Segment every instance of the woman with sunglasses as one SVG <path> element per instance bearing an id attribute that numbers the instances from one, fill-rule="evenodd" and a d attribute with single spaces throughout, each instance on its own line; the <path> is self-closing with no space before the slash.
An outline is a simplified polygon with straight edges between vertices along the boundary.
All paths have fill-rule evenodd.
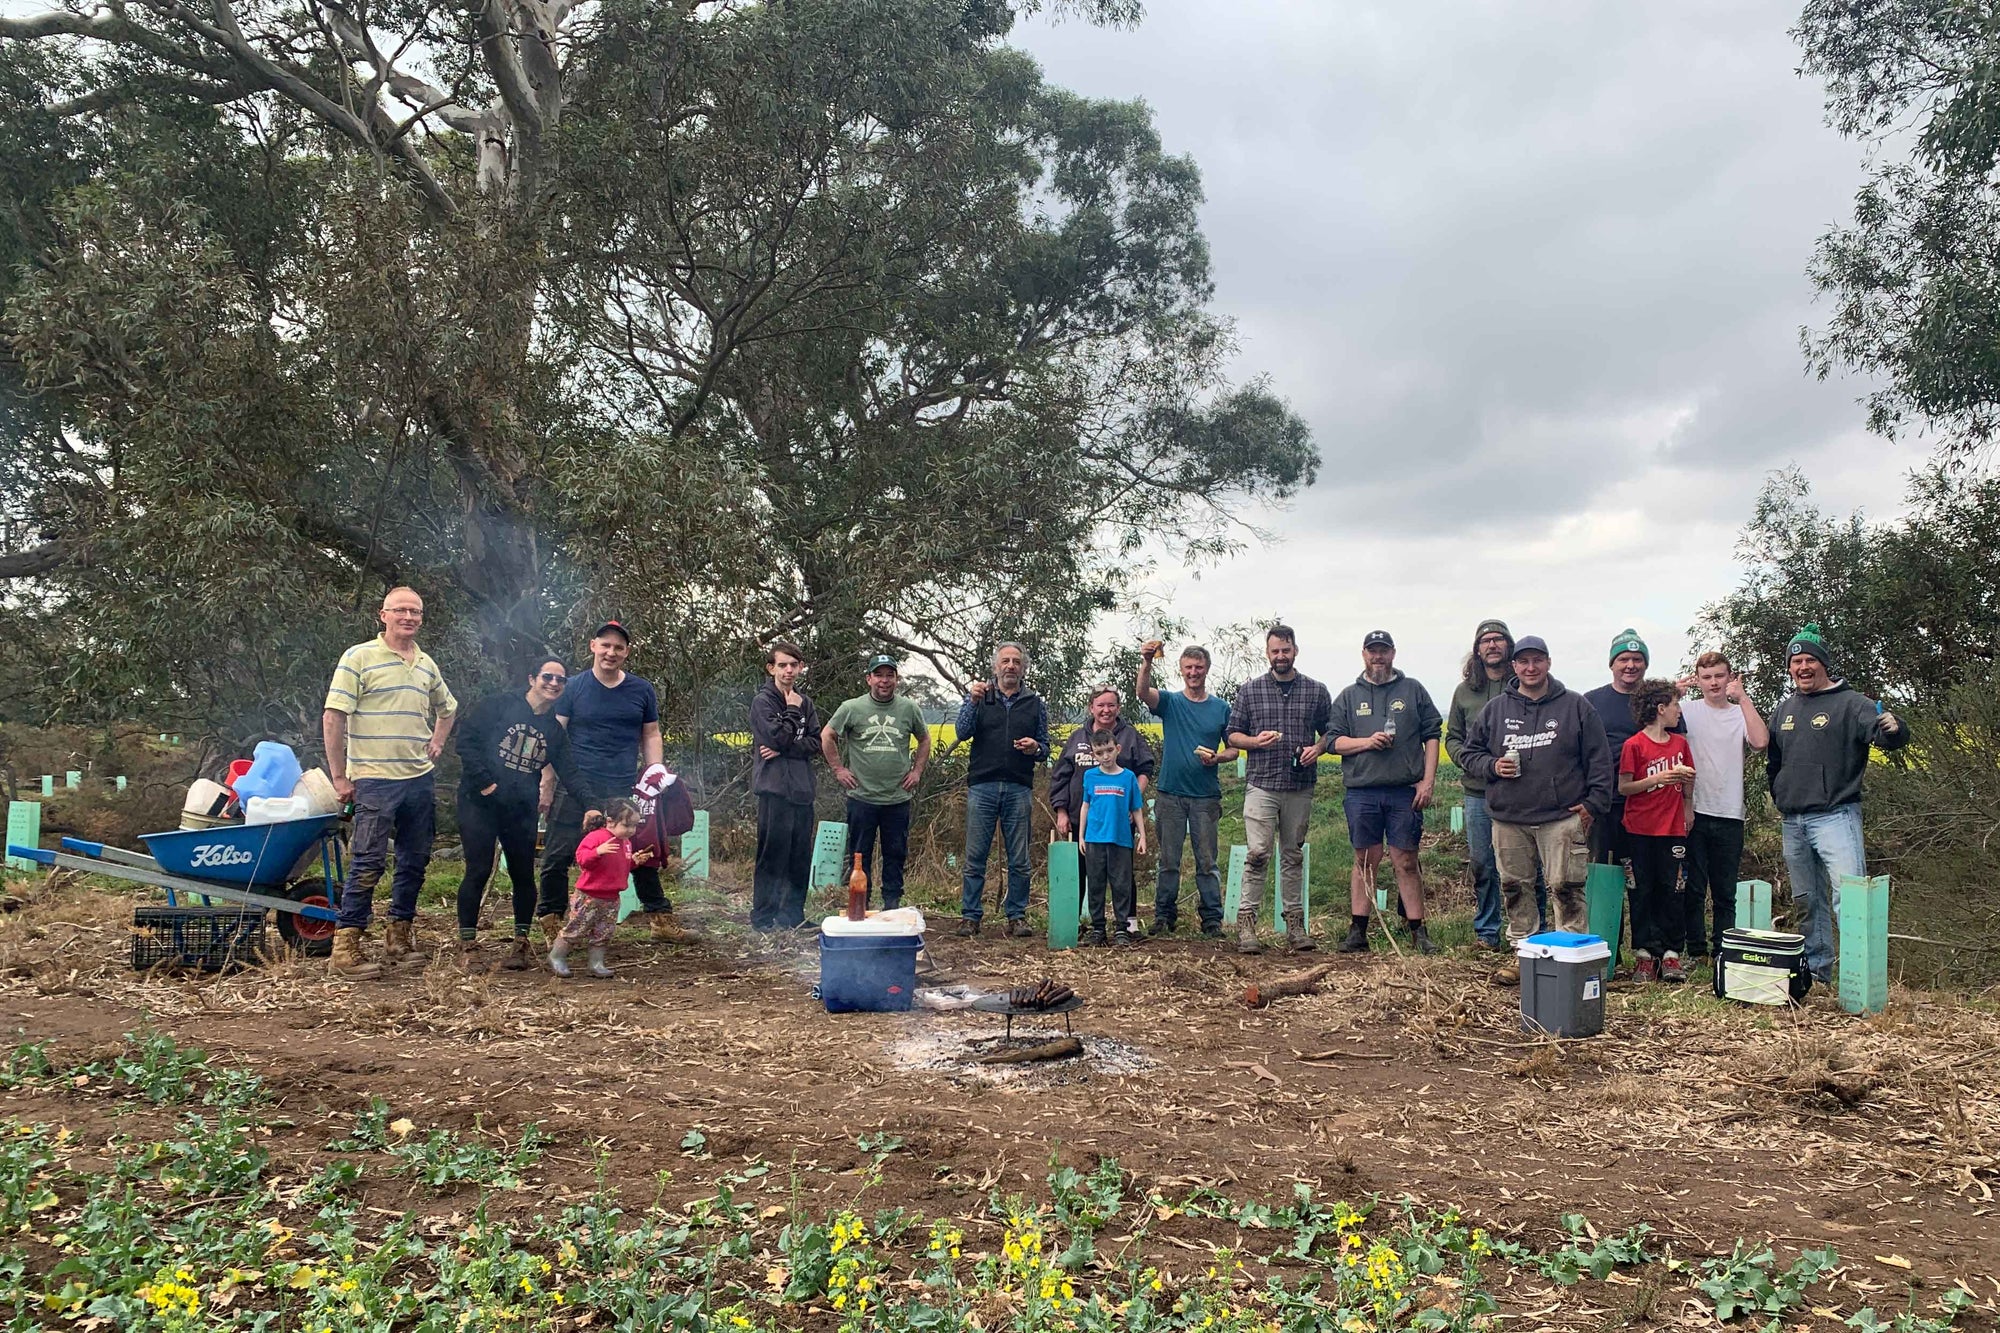
<path id="1" fill-rule="evenodd" d="M 562 660 L 552 658 L 541 662 L 531 674 L 525 695 L 508 690 L 486 697 L 471 709 L 456 732 L 462 770 L 456 809 L 466 866 L 457 897 L 460 961 L 469 970 L 486 970 L 478 945 L 478 916 L 495 863 L 496 844 L 503 855 L 513 888 L 513 944 L 499 965 L 507 970 L 525 970 L 533 965 L 527 945 L 536 903 L 535 858 L 542 772 L 552 766 L 566 790 L 585 790 L 572 762 L 568 736 L 551 711 L 564 692 L 568 674 Z"/>

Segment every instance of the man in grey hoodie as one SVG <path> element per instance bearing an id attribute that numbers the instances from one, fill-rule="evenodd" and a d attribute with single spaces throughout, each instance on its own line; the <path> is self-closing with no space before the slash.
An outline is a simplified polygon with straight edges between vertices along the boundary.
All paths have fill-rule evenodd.
<path id="1" fill-rule="evenodd" d="M 1584 886 L 1590 860 L 1589 829 L 1593 821 L 1605 817 L 1611 804 L 1616 764 L 1595 706 L 1551 676 L 1548 647 L 1537 635 L 1518 639 L 1513 656 L 1515 679 L 1502 695 L 1488 703 L 1469 729 L 1460 763 L 1464 770 L 1485 782 L 1510 946 L 1536 930 L 1533 888 L 1538 872 L 1547 884 L 1558 930 L 1583 931 L 1587 925 Z M 1503 984 L 1519 984 L 1518 963 L 1511 960 L 1496 971 L 1493 979 Z"/>
<path id="2" fill-rule="evenodd" d="M 1782 844 L 1793 900 L 1800 910 L 1808 965 L 1815 979 L 1824 984 L 1832 979 L 1839 887 L 1843 876 L 1866 874 L 1860 800 L 1871 747 L 1895 751 L 1908 743 L 1908 733 L 1894 714 L 1830 676 L 1830 655 L 1816 623 L 1801 628 L 1787 646 L 1788 670 L 1796 691 L 1781 702 L 1770 719 L 1766 766 L 1773 801 L 1782 817 Z"/>
<path id="3" fill-rule="evenodd" d="M 1329 732 L 1333 751 L 1341 757 L 1344 806 L 1354 858 L 1351 880 L 1351 924 L 1340 952 L 1367 952 L 1367 929 L 1378 870 L 1386 844 L 1414 946 L 1424 955 L 1437 952 L 1427 933 L 1419 854 L 1424 811 L 1432 801 L 1437 771 L 1442 718 L 1424 686 L 1394 668 L 1395 644 L 1385 629 L 1368 632 L 1362 646 L 1364 672 L 1335 698 Z"/>

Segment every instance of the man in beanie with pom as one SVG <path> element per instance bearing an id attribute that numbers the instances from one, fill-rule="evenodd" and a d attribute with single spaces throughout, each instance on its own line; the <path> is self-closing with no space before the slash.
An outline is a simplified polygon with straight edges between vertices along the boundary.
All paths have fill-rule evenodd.
<path id="1" fill-rule="evenodd" d="M 1898 718 L 1832 676 L 1830 654 L 1817 624 L 1808 622 L 1786 646 L 1788 672 L 1795 688 L 1778 706 L 1770 720 L 1767 772 L 1773 800 L 1782 817 L 1783 853 L 1813 978 L 1823 984 L 1831 981 L 1834 961 L 1834 926 L 1841 877 L 1865 875 L 1861 805 L 1862 783 L 1872 746 L 1894 751 L 1907 744 L 1908 734 Z"/>
<path id="2" fill-rule="evenodd" d="M 1632 708 L 1633 694 L 1643 680 L 1651 660 L 1648 647 L 1635 628 L 1625 628 L 1613 641 L 1608 652 L 1612 681 L 1588 692 L 1585 697 L 1595 708 L 1605 728 L 1608 745 L 1614 758 L 1621 754 L 1624 743 L 1640 730 Z M 1591 830 L 1591 862 L 1629 866 L 1631 859 L 1623 825 L 1625 798 L 1614 793 L 1613 802 L 1607 817 L 1594 824 Z M 1670 730 L 1678 734 L 1685 730 L 1678 722 Z"/>

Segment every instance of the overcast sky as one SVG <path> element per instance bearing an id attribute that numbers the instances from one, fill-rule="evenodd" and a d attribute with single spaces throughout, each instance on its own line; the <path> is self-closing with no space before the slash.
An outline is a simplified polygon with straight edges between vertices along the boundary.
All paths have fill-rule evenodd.
<path id="1" fill-rule="evenodd" d="M 1239 378 L 1265 372 L 1312 426 L 1322 458 L 1319 483 L 1268 524 L 1282 539 L 1192 579 L 1177 571 L 1159 580 L 1176 611 L 1202 626 L 1279 612 L 1301 629 L 1301 670 L 1340 682 L 1358 670 L 1360 636 L 1377 625 L 1395 633 L 1403 668 L 1445 695 L 1478 619 L 1493 614 L 1552 643 L 1556 674 L 1583 688 L 1605 680 L 1608 642 L 1628 623 L 1641 629 L 1662 668 L 1681 662 L 1699 606 L 1736 586 L 1734 540 L 1768 471 L 1798 461 L 1825 507 L 1891 516 L 1920 450 L 1866 435 L 1856 379 L 1816 382 L 1805 373 L 1797 330 L 1825 318 L 1804 275 L 1815 238 L 1846 218 L 1862 173 L 1858 148 L 1822 125 L 1820 86 L 1796 76 L 1795 0 L 1495 4 L 1450 0 L 1150 0 L 1136 32 L 1035 20 L 1016 34 L 1054 82 L 1092 96 L 1144 99 L 1171 151 L 1191 154 L 1202 170 L 1218 304 L 1240 330 Z"/>

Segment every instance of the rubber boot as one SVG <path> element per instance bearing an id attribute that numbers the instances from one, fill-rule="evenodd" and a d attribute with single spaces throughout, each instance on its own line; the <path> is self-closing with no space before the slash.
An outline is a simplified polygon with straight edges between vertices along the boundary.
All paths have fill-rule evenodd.
<path id="1" fill-rule="evenodd" d="M 429 959 L 416 948 L 413 922 L 392 920 L 387 923 L 384 950 L 386 967 L 402 971 L 416 970 L 425 967 Z"/>
<path id="2" fill-rule="evenodd" d="M 558 937 L 551 946 L 548 955 L 548 963 L 552 972 L 560 978 L 569 979 L 573 975 L 566 962 L 569 949 L 569 942 Z"/>
<path id="3" fill-rule="evenodd" d="M 650 941 L 671 944 L 690 944 L 698 941 L 699 937 L 679 924 L 674 914 L 670 912 L 647 913 Z"/>
<path id="4" fill-rule="evenodd" d="M 545 940 L 548 944 L 553 945 L 564 924 L 564 916 L 552 913 L 538 918 L 538 924 L 541 929 Z"/>
<path id="5" fill-rule="evenodd" d="M 360 928 L 349 927 L 336 929 L 330 960 L 330 971 L 337 977 L 350 980 L 380 979 L 382 973 L 382 966 L 366 957 L 363 943 L 364 931 Z"/>
<path id="6" fill-rule="evenodd" d="M 1258 938 L 1256 927 L 1256 914 L 1254 909 L 1243 908 L 1238 911 L 1237 922 L 1237 951 L 1241 954 L 1260 954 L 1264 948 Z"/>
<path id="7" fill-rule="evenodd" d="M 1293 952 L 1311 952 L 1317 950 L 1317 945 L 1303 925 L 1303 911 L 1287 911 L 1282 915 L 1288 948 Z"/>
<path id="8" fill-rule="evenodd" d="M 591 947 L 588 952 L 588 963 L 591 976 L 598 979 L 611 979 L 615 973 L 606 963 L 606 949 L 602 947 Z"/>
<path id="9" fill-rule="evenodd" d="M 1426 955 L 1435 955 L 1440 951 L 1429 936 L 1426 919 L 1418 919 L 1410 924 L 1412 943 L 1419 953 Z"/>
<path id="10" fill-rule="evenodd" d="M 532 967 L 528 937 L 524 935 L 516 935 L 507 954 L 503 958 L 499 965 L 503 970 L 514 971 L 525 971 Z"/>
<path id="11" fill-rule="evenodd" d="M 1350 926 L 1344 938 L 1337 947 L 1337 951 L 1343 953 L 1360 953 L 1369 951 L 1367 918 L 1351 919 Z"/>

